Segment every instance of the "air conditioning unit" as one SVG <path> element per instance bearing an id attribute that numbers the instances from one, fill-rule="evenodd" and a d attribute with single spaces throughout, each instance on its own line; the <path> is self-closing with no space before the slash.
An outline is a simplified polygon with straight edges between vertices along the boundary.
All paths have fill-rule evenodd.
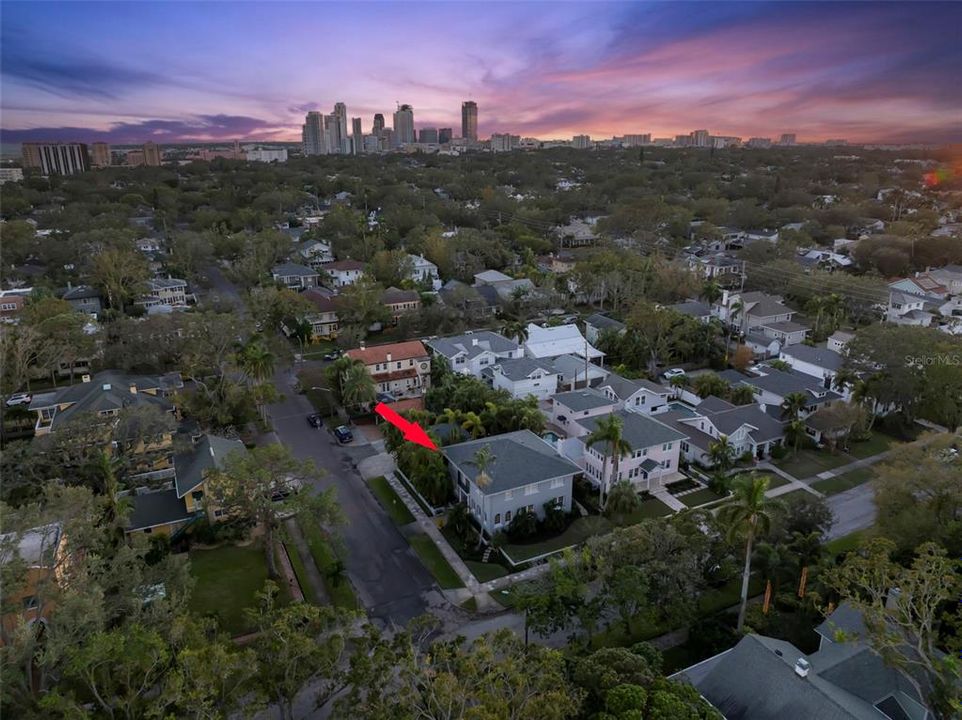
<path id="1" fill-rule="evenodd" d="M 808 660 L 804 658 L 798 658 L 795 665 L 794 670 L 797 675 L 802 678 L 807 677 L 810 671 L 811 666 Z"/>

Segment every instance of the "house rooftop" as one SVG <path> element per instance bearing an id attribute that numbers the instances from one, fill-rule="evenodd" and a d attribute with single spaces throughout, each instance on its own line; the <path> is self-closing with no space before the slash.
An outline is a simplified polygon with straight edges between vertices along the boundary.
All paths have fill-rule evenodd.
<path id="1" fill-rule="evenodd" d="M 315 277 L 319 274 L 314 270 L 308 267 L 294 263 L 283 263 L 277 265 L 272 268 L 272 274 L 279 277 Z"/>
<path id="2" fill-rule="evenodd" d="M 600 330 L 606 330 L 610 329 L 619 331 L 625 329 L 625 324 L 619 321 L 602 314 L 596 313 L 589 316 L 585 319 L 585 323 L 594 327 Z"/>
<path id="3" fill-rule="evenodd" d="M 361 360 L 366 365 L 386 362 L 390 354 L 392 362 L 404 359 L 419 358 L 426 358 L 428 353 L 421 341 L 407 341 L 350 350 L 345 354 L 353 359 Z"/>
<path id="4" fill-rule="evenodd" d="M 842 355 L 823 346 L 810 346 L 802 344 L 797 344 L 783 347 L 780 354 L 829 370 L 838 370 L 843 366 L 845 359 Z"/>
<path id="5" fill-rule="evenodd" d="M 178 497 L 176 489 L 171 488 L 130 496 L 132 507 L 128 520 L 127 531 L 137 531 L 188 520 L 194 515 L 187 511 L 184 501 Z"/>
<path id="6" fill-rule="evenodd" d="M 314 304 L 318 311 L 323 313 L 332 312 L 336 312 L 337 306 L 335 301 L 336 295 L 318 288 L 309 288 L 302 293 L 302 296 L 309 300 Z"/>
<path id="7" fill-rule="evenodd" d="M 711 315 L 711 311 L 709 305 L 699 301 L 691 300 L 685 302 L 679 303 L 669 306 L 671 310 L 690 317 L 699 318 L 707 317 Z"/>
<path id="8" fill-rule="evenodd" d="M 788 333 L 811 330 L 808 326 L 792 321 L 780 321 L 778 322 L 767 323 L 761 326 L 765 328 L 781 332 Z"/>
<path id="9" fill-rule="evenodd" d="M 365 264 L 359 261 L 348 259 L 344 259 L 322 264 L 322 269 L 327 270 L 343 271 L 362 270 L 365 268 Z"/>
<path id="10" fill-rule="evenodd" d="M 514 359 L 505 359 L 497 362 L 496 367 L 500 368 L 501 373 L 511 381 L 520 381 L 528 378 L 535 372 L 540 370 L 548 374 L 556 374 L 557 372 L 548 364 L 541 361 L 525 358 L 516 358 Z"/>
<path id="11" fill-rule="evenodd" d="M 555 394 L 553 397 L 554 403 L 562 405 L 575 412 L 580 412 L 605 407 L 612 406 L 615 402 L 599 391 L 592 388 L 586 388 Z"/>
<path id="12" fill-rule="evenodd" d="M 48 567 L 53 564 L 57 549 L 63 533 L 63 526 L 59 523 L 51 523 L 18 533 L 11 532 L 0 535 L 0 565 L 9 562 L 14 554 L 28 566 L 36 568 L 43 567 Z"/>
<path id="13" fill-rule="evenodd" d="M 102 297 L 101 292 L 95 288 L 87 285 L 79 285 L 65 290 L 62 296 L 62 299 L 67 300 L 74 300 L 94 298 L 98 298 Z"/>
<path id="14" fill-rule="evenodd" d="M 646 379 L 627 379 L 615 373 L 611 372 L 598 385 L 599 388 L 609 387 L 619 400 L 624 401 L 632 395 L 643 389 L 655 394 L 664 395 L 668 393 L 668 389 L 656 383 Z"/>
<path id="15" fill-rule="evenodd" d="M 486 270 L 474 275 L 475 283 L 493 283 L 513 280 L 511 277 L 497 270 Z"/>
<path id="16" fill-rule="evenodd" d="M 382 294 L 381 299 L 381 303 L 390 305 L 402 303 L 414 302 L 420 300 L 420 295 L 417 291 L 411 290 L 404 290 L 394 287 L 388 287 Z"/>
<path id="17" fill-rule="evenodd" d="M 516 352 L 520 346 L 516 342 L 494 332 L 486 330 L 473 331 L 475 332 L 437 338 L 427 341 L 427 345 L 433 350 L 451 360 L 461 353 L 465 353 L 468 358 L 472 358 L 486 351 L 497 353 Z"/>
<path id="18" fill-rule="evenodd" d="M 577 465 L 562 457 L 546 442 L 529 430 L 522 430 L 514 432 L 452 445 L 440 450 L 475 486 L 479 470 L 474 461 L 476 453 L 483 448 L 489 448 L 491 461 L 484 471 L 490 479 L 490 483 L 479 487 L 484 494 L 494 494 L 519 488 L 546 480 L 573 475 L 582 471 Z"/>
<path id="19" fill-rule="evenodd" d="M 176 480 L 175 485 L 177 497 L 181 498 L 204 482 L 206 473 L 213 470 L 224 470 L 226 457 L 233 452 L 245 454 L 247 449 L 240 440 L 226 438 L 214 435 L 205 435 L 188 450 L 174 455 L 174 463 Z"/>
<path id="20" fill-rule="evenodd" d="M 683 440 L 687 438 L 687 434 L 662 423 L 650 416 L 639 413 L 620 410 L 612 413 L 623 420 L 622 438 L 629 443 L 633 450 L 638 450 L 665 443 Z M 602 415 L 577 420 L 578 424 L 590 433 L 597 429 L 599 423 L 606 418 Z"/>
<path id="21" fill-rule="evenodd" d="M 589 359 L 604 357 L 604 353 L 590 345 L 575 324 L 544 328 L 530 322 L 527 328 L 528 338 L 525 344 L 526 353 L 537 358 L 550 358 L 568 354 L 584 357 L 586 353 Z"/>

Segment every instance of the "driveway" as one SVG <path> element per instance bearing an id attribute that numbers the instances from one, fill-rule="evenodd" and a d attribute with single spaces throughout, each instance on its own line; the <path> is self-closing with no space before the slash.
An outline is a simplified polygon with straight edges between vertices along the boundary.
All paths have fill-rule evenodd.
<path id="1" fill-rule="evenodd" d="M 434 581 L 355 469 L 356 463 L 375 452 L 368 446 L 340 447 L 325 428 L 315 429 L 307 423 L 306 416 L 314 410 L 308 399 L 292 390 L 294 375 L 290 368 L 284 367 L 275 372 L 275 385 L 284 399 L 268 407 L 277 440 L 289 448 L 297 458 L 311 459 L 326 472 L 315 484 L 319 490 L 334 486 L 346 520 L 339 532 L 347 551 L 346 563 L 348 574 L 370 616 L 386 623 L 402 624 L 427 611 L 434 589 Z"/>

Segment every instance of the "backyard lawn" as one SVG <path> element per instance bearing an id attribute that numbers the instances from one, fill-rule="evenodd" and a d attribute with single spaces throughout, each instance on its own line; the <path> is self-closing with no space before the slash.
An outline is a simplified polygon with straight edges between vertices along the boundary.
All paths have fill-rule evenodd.
<path id="1" fill-rule="evenodd" d="M 843 453 L 832 454 L 829 450 L 800 449 L 796 457 L 790 449 L 785 458 L 775 463 L 779 468 L 798 479 L 804 479 L 849 463 L 853 461 L 852 457 Z"/>
<path id="2" fill-rule="evenodd" d="M 394 522 L 400 526 L 414 522 L 415 518 L 384 477 L 380 476 L 369 480 L 369 484 L 374 494 L 382 506 Z"/>
<path id="3" fill-rule="evenodd" d="M 638 510 L 622 518 L 618 518 L 616 524 L 620 526 L 627 526 L 636 524 L 644 520 L 665 517 L 673 513 L 671 508 L 656 497 L 650 496 L 643 499 L 641 505 Z"/>
<path id="4" fill-rule="evenodd" d="M 704 488 L 698 491 L 675 497 L 689 508 L 696 507 L 723 499 L 724 496 L 718 494 L 707 488 Z"/>
<path id="5" fill-rule="evenodd" d="M 572 522 L 565 531 L 558 535 L 544 540 L 529 543 L 509 544 L 503 547 L 504 552 L 514 564 L 519 564 L 527 560 L 571 546 L 580 544 L 593 535 L 603 534 L 609 531 L 612 524 L 604 518 L 593 516 L 579 518 Z"/>
<path id="6" fill-rule="evenodd" d="M 254 607 L 256 603 L 256 594 L 262 590 L 268 576 L 263 549 L 258 543 L 244 547 L 227 545 L 212 549 L 190 551 L 190 570 L 196 581 L 190 600 L 190 611 L 200 616 L 209 616 L 217 618 L 221 628 L 234 636 L 244 634 L 251 629 L 243 611 L 247 608 Z M 286 588 L 282 587 L 278 599 L 283 603 L 289 602 Z"/>
<path id="7" fill-rule="evenodd" d="M 855 469 L 844 474 L 812 483 L 812 488 L 827 495 L 833 495 L 850 489 L 858 486 L 872 479 L 875 475 L 874 470 L 870 467 L 864 467 Z"/>
<path id="8" fill-rule="evenodd" d="M 430 537 L 423 534 L 416 534 L 409 537 L 409 543 L 422 562 L 436 579 L 441 588 L 446 589 L 460 588 L 464 586 L 459 577 Z"/>

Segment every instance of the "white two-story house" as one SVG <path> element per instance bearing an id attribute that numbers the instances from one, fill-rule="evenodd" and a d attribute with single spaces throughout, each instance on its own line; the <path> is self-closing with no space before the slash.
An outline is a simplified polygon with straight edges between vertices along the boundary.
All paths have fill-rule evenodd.
<path id="1" fill-rule="evenodd" d="M 486 378 L 490 373 L 490 380 L 493 388 L 506 390 L 513 398 L 523 398 L 529 396 L 533 396 L 540 400 L 548 400 L 558 391 L 559 375 L 548 363 L 527 358 L 518 358 L 500 361 L 491 368 L 485 371 Z"/>
<path id="2" fill-rule="evenodd" d="M 301 265 L 293 263 L 283 263 L 272 268 L 272 278 L 286 287 L 290 289 L 299 291 L 317 286 L 319 276 L 317 272 L 311 268 Z"/>
<path id="3" fill-rule="evenodd" d="M 554 506 L 567 513 L 571 510 L 573 478 L 582 471 L 576 464 L 558 454 L 553 447 L 528 429 L 447 446 L 441 449 L 448 465 L 456 497 L 465 504 L 488 537 L 506 528 L 520 511 L 527 511 L 543 518 L 546 506 Z"/>
<path id="4" fill-rule="evenodd" d="M 687 438 L 684 433 L 651 417 L 637 413 L 619 410 L 613 413 L 622 420 L 622 437 L 630 447 L 630 451 L 619 459 L 618 476 L 614 475 L 613 457 L 608 456 L 607 469 L 605 459 L 609 451 L 606 443 L 597 443 L 589 448 L 587 444 L 588 438 L 608 415 L 597 415 L 576 421 L 584 430 L 575 443 L 567 442 L 563 447 L 570 458 L 584 468 L 585 478 L 607 493 L 616 482 L 629 481 L 639 492 L 661 490 L 666 484 L 683 478 L 678 467 L 682 441 Z"/>
<path id="5" fill-rule="evenodd" d="M 326 272 L 330 279 L 330 284 L 333 288 L 338 289 L 352 285 L 365 275 L 365 264 L 355 260 L 346 259 L 328 263 L 321 265 L 321 269 Z"/>
<path id="6" fill-rule="evenodd" d="M 516 342 L 491 331 L 480 330 L 459 335 L 435 338 L 426 342 L 433 354 L 445 357 L 451 369 L 456 372 L 480 378 L 484 369 L 492 367 L 499 361 L 524 357 L 524 350 Z"/>
<path id="7" fill-rule="evenodd" d="M 584 428 L 582 420 L 601 415 L 608 415 L 620 408 L 620 401 L 610 397 L 598 390 L 591 387 L 587 388 L 559 393 L 552 398 L 552 405 L 550 418 L 553 423 L 565 431 L 567 438 L 579 437 L 587 432 Z"/>
<path id="8" fill-rule="evenodd" d="M 646 379 L 626 379 L 614 373 L 609 373 L 596 387 L 608 397 L 619 402 L 621 408 L 633 412 L 640 412 L 645 414 L 652 415 L 667 411 L 670 394 L 670 389 Z"/>

